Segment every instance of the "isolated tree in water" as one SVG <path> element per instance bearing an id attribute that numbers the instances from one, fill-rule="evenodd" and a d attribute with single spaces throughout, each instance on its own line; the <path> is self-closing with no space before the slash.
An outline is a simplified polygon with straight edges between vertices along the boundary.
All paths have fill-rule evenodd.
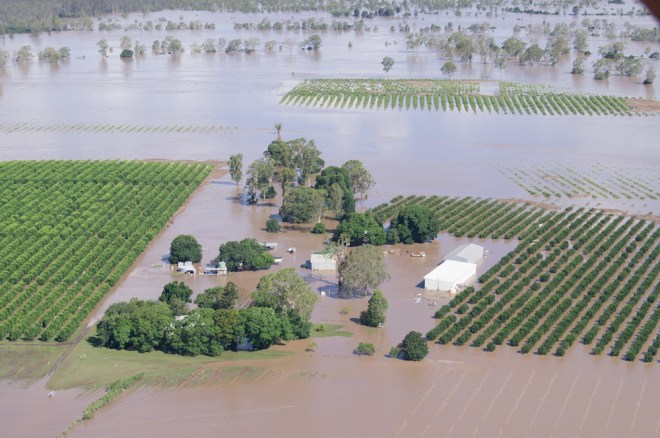
<path id="1" fill-rule="evenodd" d="M 441 68 L 441 72 L 451 80 L 451 76 L 455 73 L 457 68 L 455 64 L 451 61 L 446 61 Z"/>
<path id="2" fill-rule="evenodd" d="M 390 278 L 389 273 L 386 271 L 384 257 L 382 252 L 378 247 L 370 245 L 363 245 L 352 250 L 339 265 L 338 272 L 340 289 L 341 287 L 350 294 L 356 291 L 360 293 L 365 294 L 376 288 L 386 280 Z"/>
<path id="3" fill-rule="evenodd" d="M 419 332 L 411 331 L 404 338 L 400 346 L 401 353 L 404 360 L 415 361 L 421 361 L 428 353 L 428 345 L 426 341 Z"/>
<path id="4" fill-rule="evenodd" d="M 201 262 L 202 256 L 202 250 L 201 246 L 193 236 L 189 235 L 179 235 L 171 242 L 170 251 L 169 262 L 173 264 L 180 262 L 184 262 L 189 261 L 195 263 Z"/>
<path id="5" fill-rule="evenodd" d="M 243 153 L 238 153 L 240 154 L 231 155 L 229 160 L 230 174 L 232 180 L 238 185 L 242 179 L 243 175 L 242 169 L 243 163 Z"/>
<path id="6" fill-rule="evenodd" d="M 383 65 L 383 69 L 389 76 L 389 71 L 390 71 L 394 64 L 394 60 L 390 57 L 384 57 L 381 63 Z"/>
<path id="7" fill-rule="evenodd" d="M 361 312 L 360 317 L 360 324 L 372 327 L 377 327 L 385 323 L 386 316 L 386 312 L 388 308 L 388 303 L 382 291 L 377 289 L 369 300 L 368 307 L 366 311 Z"/>

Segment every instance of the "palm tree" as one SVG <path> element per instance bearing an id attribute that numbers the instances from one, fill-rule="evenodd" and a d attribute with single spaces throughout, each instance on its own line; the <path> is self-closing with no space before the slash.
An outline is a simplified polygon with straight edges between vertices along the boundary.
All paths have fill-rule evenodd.
<path id="1" fill-rule="evenodd" d="M 281 133 L 282 123 L 277 123 L 275 124 L 275 128 L 277 132 L 277 139 L 278 141 L 281 140 L 280 131 Z"/>

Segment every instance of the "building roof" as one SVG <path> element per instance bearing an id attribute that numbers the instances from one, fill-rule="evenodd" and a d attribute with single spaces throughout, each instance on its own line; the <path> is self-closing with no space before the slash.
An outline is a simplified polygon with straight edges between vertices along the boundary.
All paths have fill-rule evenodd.
<path id="1" fill-rule="evenodd" d="M 316 262 L 331 261 L 336 261 L 336 256 L 330 253 L 324 253 L 318 252 L 316 253 L 312 253 L 310 259 L 311 262 Z"/>
<path id="2" fill-rule="evenodd" d="M 462 281 L 466 276 L 474 272 L 476 268 L 476 264 L 463 262 L 452 260 L 446 260 L 425 276 L 424 279 L 439 279 L 444 282 L 449 282 L 454 283 Z"/>
<path id="3" fill-rule="evenodd" d="M 484 247 L 471 243 L 469 244 L 460 246 L 455 249 L 448 254 L 445 258 L 445 260 L 451 260 L 470 263 L 475 263 L 482 259 L 484 254 Z"/>

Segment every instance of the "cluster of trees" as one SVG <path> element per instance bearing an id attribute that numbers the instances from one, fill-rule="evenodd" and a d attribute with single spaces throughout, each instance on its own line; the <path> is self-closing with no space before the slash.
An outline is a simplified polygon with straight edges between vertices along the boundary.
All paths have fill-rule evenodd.
<path id="1" fill-rule="evenodd" d="M 274 264 L 274 258 L 266 249 L 263 245 L 253 238 L 247 238 L 240 241 L 230 241 L 219 246 L 219 255 L 212 261 L 217 265 L 221 260 L 225 262 L 228 270 L 232 272 L 268 269 Z"/>
<path id="2" fill-rule="evenodd" d="M 599 55 L 602 56 L 592 64 L 594 71 L 594 79 L 601 80 L 609 78 L 610 72 L 613 68 L 620 74 L 627 77 L 638 76 L 644 71 L 645 64 L 641 57 L 624 54 L 625 42 L 621 41 L 617 41 L 599 48 Z M 652 84 L 655 78 L 655 70 L 652 64 L 648 64 L 646 71 L 645 84 Z M 577 58 L 574 64 L 573 73 L 582 73 L 584 70 L 582 66 L 583 58 Z"/>
<path id="3" fill-rule="evenodd" d="M 267 348 L 281 339 L 288 340 L 309 337 L 311 330 L 310 316 L 319 296 L 290 268 L 262 278 L 252 296 L 252 301 L 247 308 L 236 309 L 239 289 L 230 281 L 227 286 L 208 289 L 195 299 L 196 309 L 188 310 L 184 303 L 189 303 L 192 292 L 184 283 L 171 283 L 165 286 L 159 301 L 133 300 L 112 305 L 98 324 L 97 335 L 100 344 L 108 348 L 132 350 L 143 352 L 158 350 L 174 354 L 194 356 L 201 355 L 216 356 L 227 350 L 237 350 L 241 344 L 248 342 L 254 350 Z"/>
<path id="4" fill-rule="evenodd" d="M 28 62 L 34 59 L 34 54 L 30 45 L 25 45 L 12 53 L 11 57 L 9 52 L 2 49 L 0 49 L 0 67 L 5 66 L 10 59 L 18 63 Z M 56 63 L 62 59 L 68 59 L 70 56 L 70 51 L 69 47 L 64 46 L 59 49 L 56 49 L 52 47 L 48 47 L 41 51 L 37 54 L 38 60 L 47 62 Z"/>

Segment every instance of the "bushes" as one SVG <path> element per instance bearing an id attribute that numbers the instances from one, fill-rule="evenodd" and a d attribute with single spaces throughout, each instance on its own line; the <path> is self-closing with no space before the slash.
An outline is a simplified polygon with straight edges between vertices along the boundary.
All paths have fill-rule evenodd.
<path id="1" fill-rule="evenodd" d="M 374 355 L 376 350 L 374 345 L 371 343 L 364 343 L 360 342 L 354 352 L 358 355 L 365 355 L 370 356 Z"/>
<path id="2" fill-rule="evenodd" d="M 401 352 L 403 360 L 416 361 L 421 361 L 428 353 L 428 346 L 426 341 L 419 332 L 411 331 L 404 338 L 400 345 Z"/>
<path id="3" fill-rule="evenodd" d="M 266 231 L 270 233 L 276 233 L 280 232 L 281 228 L 280 222 L 276 219 L 272 218 L 273 219 L 268 219 L 266 223 Z"/>
<path id="4" fill-rule="evenodd" d="M 326 229 L 325 224 L 324 224 L 320 222 L 318 224 L 317 222 L 311 231 L 311 233 L 316 234 L 322 234 L 326 233 Z"/>

